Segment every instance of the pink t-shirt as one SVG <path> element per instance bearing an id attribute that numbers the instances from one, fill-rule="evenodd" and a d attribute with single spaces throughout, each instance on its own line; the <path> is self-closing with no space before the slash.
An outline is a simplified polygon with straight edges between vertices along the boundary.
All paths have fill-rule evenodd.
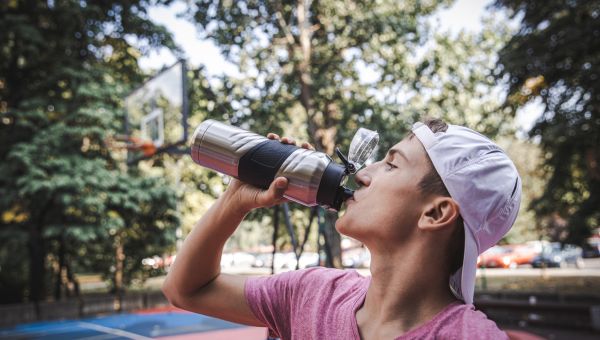
<path id="1" fill-rule="evenodd" d="M 355 314 L 364 301 L 369 284 L 370 278 L 362 276 L 353 270 L 345 270 L 321 268 L 294 271 L 272 276 L 247 278 L 245 289 L 245 295 L 251 309 L 257 318 L 267 325 L 271 336 L 279 337 L 283 340 L 294 339 L 360 339 Z M 469 338 L 486 339 L 508 339 L 507 335 L 481 312 L 475 310 L 473 305 L 454 303 L 449 305 L 428 322 L 397 337 L 396 339 L 465 339 Z"/>

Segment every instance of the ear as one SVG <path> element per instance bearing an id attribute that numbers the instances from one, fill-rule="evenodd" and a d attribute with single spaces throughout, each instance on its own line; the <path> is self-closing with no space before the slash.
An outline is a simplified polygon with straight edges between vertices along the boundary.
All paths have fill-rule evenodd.
<path id="1" fill-rule="evenodd" d="M 432 231 L 437 230 L 445 229 L 445 227 L 451 226 L 458 218 L 460 213 L 459 206 L 452 198 L 448 197 L 438 196 L 428 203 L 426 204 L 418 222 L 418 228 L 425 231 L 430 230 Z"/>

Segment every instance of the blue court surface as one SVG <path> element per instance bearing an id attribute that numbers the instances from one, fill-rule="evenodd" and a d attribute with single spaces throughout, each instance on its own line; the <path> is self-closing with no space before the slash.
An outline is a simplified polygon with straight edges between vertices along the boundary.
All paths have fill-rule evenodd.
<path id="1" fill-rule="evenodd" d="M 265 328 L 250 327 L 196 314 L 173 309 L 168 309 L 161 311 L 142 311 L 135 313 L 127 313 L 83 319 L 29 323 L 9 328 L 0 329 L 0 339 L 82 339 L 95 340 L 118 339 L 151 339 L 188 340 L 194 339 L 203 340 L 233 340 L 237 339 L 260 340 L 267 340 L 267 332 Z"/>

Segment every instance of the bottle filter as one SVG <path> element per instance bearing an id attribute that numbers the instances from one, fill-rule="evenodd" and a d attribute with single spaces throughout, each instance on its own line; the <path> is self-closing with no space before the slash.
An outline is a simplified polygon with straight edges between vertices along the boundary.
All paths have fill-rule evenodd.
<path id="1" fill-rule="evenodd" d="M 348 175 L 356 172 L 368 158 L 378 143 L 378 133 L 362 128 L 355 135 L 351 144 L 350 156 L 348 160 L 337 148 L 336 151 L 344 164 L 335 163 L 327 154 L 282 143 L 243 129 L 212 120 L 206 120 L 197 127 L 192 137 L 191 156 L 197 164 L 236 178 L 244 182 L 266 190 L 275 178 L 282 176 L 288 178 L 288 187 L 284 194 L 286 198 L 307 206 L 319 205 L 339 211 L 342 203 L 353 195 L 353 191 L 343 186 Z"/>

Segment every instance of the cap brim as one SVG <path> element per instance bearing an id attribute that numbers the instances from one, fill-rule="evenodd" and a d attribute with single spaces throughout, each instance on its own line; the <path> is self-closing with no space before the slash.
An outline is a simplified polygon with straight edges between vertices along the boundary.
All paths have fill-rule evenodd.
<path id="1" fill-rule="evenodd" d="M 455 273 L 451 276 L 450 283 L 455 294 L 459 293 L 458 298 L 462 299 L 465 303 L 469 304 L 473 303 L 474 292 L 476 275 L 478 251 L 478 246 L 474 236 L 471 231 L 470 228 L 465 225 L 465 242 L 462 267 Z"/>

